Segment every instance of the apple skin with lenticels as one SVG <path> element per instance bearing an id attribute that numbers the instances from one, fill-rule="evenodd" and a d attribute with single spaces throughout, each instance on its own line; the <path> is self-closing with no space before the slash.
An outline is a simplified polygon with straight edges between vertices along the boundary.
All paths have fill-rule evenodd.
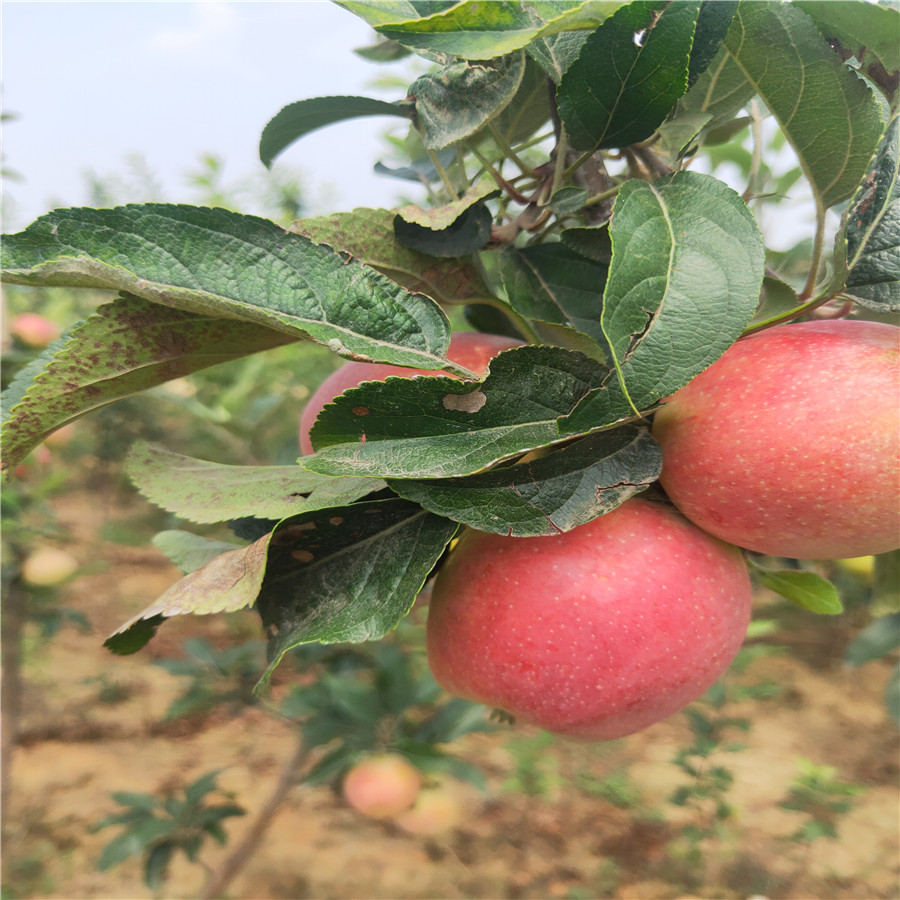
<path id="1" fill-rule="evenodd" d="M 548 537 L 518 538 L 467 530 L 435 580 L 427 623 L 427 657 L 434 677 L 448 692 L 490 705 L 552 732 L 586 740 L 609 740 L 639 731 L 672 715 L 705 692 L 728 666 L 743 642 L 750 616 L 751 584 L 741 552 L 697 529 L 668 504 L 633 498 L 609 513 L 566 533 Z"/>
<path id="2" fill-rule="evenodd" d="M 717 362 L 672 396 L 656 414 L 652 433 L 664 451 L 661 483 L 674 504 L 696 525 L 727 542 L 772 556 L 807 559 L 859 557 L 890 551 L 900 546 L 900 363 L 897 326 L 851 319 L 787 323 L 739 340 Z"/>
<path id="3" fill-rule="evenodd" d="M 449 372 L 408 368 L 398 366 L 349 361 L 327 377 L 310 398 L 301 415 L 299 440 L 301 454 L 310 456 L 314 451 L 310 437 L 310 431 L 317 417 L 323 408 L 341 394 L 365 381 L 382 381 L 390 377 L 442 376 L 453 377 Z M 465 367 L 478 374 L 483 374 L 492 358 L 502 351 L 520 346 L 523 342 L 515 338 L 476 332 L 458 332 L 452 335 L 447 356 L 449 360 Z"/>

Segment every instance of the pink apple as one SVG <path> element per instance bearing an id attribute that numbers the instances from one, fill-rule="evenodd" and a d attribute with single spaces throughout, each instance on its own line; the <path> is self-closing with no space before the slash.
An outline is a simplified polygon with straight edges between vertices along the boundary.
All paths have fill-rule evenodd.
<path id="1" fill-rule="evenodd" d="M 56 340 L 62 333 L 61 327 L 50 319 L 35 313 L 25 312 L 14 317 L 10 323 L 9 332 L 30 347 L 39 348 L 44 347 Z"/>
<path id="2" fill-rule="evenodd" d="M 385 818 L 404 812 L 412 807 L 421 787 L 421 777 L 417 769 L 399 754 L 389 753 L 371 757 L 359 763 L 349 770 L 343 781 L 343 795 L 348 804 L 360 812 L 374 818 Z"/>
<path id="3" fill-rule="evenodd" d="M 739 341 L 716 363 L 675 394 L 656 415 L 653 433 L 664 449 L 661 482 L 674 504 L 696 525 L 724 540 L 771 556 L 818 559 L 863 556 L 889 551 L 900 546 L 900 376 L 897 327 L 849 319 L 784 324 Z"/>
<path id="4" fill-rule="evenodd" d="M 445 783 L 432 786 L 426 786 L 419 793 L 412 808 L 395 817 L 394 821 L 400 828 L 411 834 L 427 836 L 441 834 L 457 826 L 463 819 L 463 806 L 460 799 L 460 790 L 451 783 Z"/>
<path id="5" fill-rule="evenodd" d="M 79 563 L 73 556 L 63 549 L 48 546 L 34 550 L 25 560 L 22 566 L 22 577 L 25 582 L 34 587 L 55 587 L 65 582 L 75 574 L 79 567 Z"/>
<path id="6" fill-rule="evenodd" d="M 613 511 L 567 533 L 549 537 L 515 538 L 467 530 L 436 579 L 427 624 L 427 657 L 436 680 L 451 693 L 501 709 L 552 732 L 588 740 L 609 740 L 646 728 L 676 712 L 707 690 L 727 667 L 742 644 L 750 616 L 751 584 L 741 553 L 690 524 L 668 504 L 633 498 Z"/>
<path id="7" fill-rule="evenodd" d="M 436 370 L 415 369 L 383 364 L 365 363 L 352 361 L 346 363 L 329 376 L 312 395 L 302 413 L 300 423 L 300 450 L 303 455 L 314 453 L 309 433 L 320 411 L 337 396 L 365 381 L 381 381 L 391 376 L 407 377 L 424 376 L 439 376 L 450 377 L 449 373 Z M 482 375 L 491 358 L 504 350 L 523 345 L 518 339 L 496 335 L 473 332 L 459 332 L 452 335 L 447 357 L 452 361 Z"/>

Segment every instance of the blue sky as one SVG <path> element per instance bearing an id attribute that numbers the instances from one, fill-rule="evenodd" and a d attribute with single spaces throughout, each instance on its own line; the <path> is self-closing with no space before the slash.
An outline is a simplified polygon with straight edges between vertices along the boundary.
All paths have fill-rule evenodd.
<path id="1" fill-rule="evenodd" d="M 54 205 L 77 205 L 89 202 L 84 173 L 90 169 L 101 176 L 128 172 L 127 155 L 139 152 L 164 189 L 167 201 L 190 201 L 183 173 L 196 168 L 199 156 L 210 153 L 224 158 L 226 183 L 262 171 L 256 150 L 263 125 L 283 106 L 298 99 L 331 94 L 362 94 L 389 100 L 399 99 L 403 92 L 373 87 L 373 79 L 394 73 L 408 81 L 413 77 L 407 63 L 380 66 L 364 61 L 350 51 L 373 41 L 374 32 L 361 20 L 326 0 L 153 2 L 42 2 L 35 0 L 2 0 L 3 108 L 18 117 L 3 128 L 4 165 L 23 176 L 21 181 L 6 181 L 3 193 L 13 201 L 5 211 L 4 231 L 22 227 Z M 371 173 L 372 164 L 386 151 L 381 134 L 393 124 L 389 119 L 372 118 L 326 128 L 291 147 L 276 164 L 299 170 L 310 195 L 334 210 L 393 204 L 403 184 Z"/>

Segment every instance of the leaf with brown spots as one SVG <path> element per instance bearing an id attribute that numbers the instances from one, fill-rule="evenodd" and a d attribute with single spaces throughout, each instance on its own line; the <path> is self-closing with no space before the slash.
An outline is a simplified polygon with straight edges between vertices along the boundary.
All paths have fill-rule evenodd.
<path id="1" fill-rule="evenodd" d="M 5 418 L 2 430 L 3 468 L 14 468 L 44 437 L 79 416 L 123 398 L 202 369 L 291 342 L 294 338 L 266 327 L 172 309 L 125 294 L 112 303 L 104 306 L 54 344 L 18 374 L 3 395 Z"/>
<path id="2" fill-rule="evenodd" d="M 314 510 L 345 505 L 384 488 L 385 482 L 369 478 L 332 478 L 307 471 L 299 466 L 246 466 L 224 465 L 194 458 L 173 452 L 158 444 L 140 443 L 131 449 L 126 465 L 126 472 L 140 492 L 158 506 L 194 522 L 213 523 L 250 515 L 257 518 L 278 519 Z"/>

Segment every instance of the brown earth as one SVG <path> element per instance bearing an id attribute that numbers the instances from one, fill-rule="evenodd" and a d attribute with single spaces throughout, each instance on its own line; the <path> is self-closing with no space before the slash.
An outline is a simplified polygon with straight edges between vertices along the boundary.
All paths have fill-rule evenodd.
<path id="1" fill-rule="evenodd" d="M 466 736 L 453 749 L 487 773 L 488 791 L 461 788 L 469 814 L 465 824 L 439 839 L 409 836 L 391 824 L 368 820 L 346 807 L 330 787 L 294 787 L 257 852 L 229 888 L 229 897 L 257 900 L 281 898 L 565 898 L 804 898 L 895 898 L 898 891 L 898 740 L 880 699 L 891 666 L 880 661 L 853 671 L 838 662 L 848 636 L 847 623 L 808 616 L 803 624 L 767 638 L 790 649 L 757 660 L 733 679 L 736 684 L 778 683 L 778 697 L 731 703 L 726 712 L 752 721 L 751 731 L 728 736 L 747 745 L 744 750 L 717 753 L 707 764 L 728 767 L 735 777 L 727 799 L 734 811 L 702 845 L 702 856 L 691 857 L 684 826 L 709 824 L 702 811 L 674 806 L 667 798 L 686 778 L 671 759 L 692 739 L 685 717 L 680 715 L 620 742 L 590 745 L 545 740 L 538 731 L 517 727 Z M 248 809 L 248 816 L 225 823 L 233 842 L 239 839 L 271 792 L 295 745 L 295 728 L 255 707 L 233 717 L 222 711 L 161 724 L 163 713 L 185 684 L 151 663 L 180 654 L 185 637 L 204 635 L 222 647 L 258 634 L 253 613 L 170 621 L 146 650 L 132 657 L 114 658 L 101 647 L 104 636 L 156 598 L 179 575 L 156 551 L 97 540 L 103 522 L 133 520 L 134 506 L 101 505 L 88 497 L 69 494 L 55 506 L 74 538 L 72 549 L 88 570 L 65 589 L 63 603 L 90 616 L 90 634 L 67 628 L 46 645 L 27 631 L 24 707 L 12 773 L 4 847 L 6 897 L 122 900 L 155 896 L 143 885 L 138 859 L 101 873 L 94 864 L 115 830 L 91 833 L 90 826 L 117 809 L 110 791 L 163 792 L 183 787 L 210 769 L 222 768 L 219 784 Z M 806 817 L 779 807 L 797 774 L 797 758 L 834 767 L 838 779 L 863 786 L 850 811 L 836 817 L 838 837 L 807 844 L 790 838 Z M 208 871 L 178 857 L 162 897 L 197 897 Z M 201 856 L 214 871 L 229 850 L 210 846 Z"/>

